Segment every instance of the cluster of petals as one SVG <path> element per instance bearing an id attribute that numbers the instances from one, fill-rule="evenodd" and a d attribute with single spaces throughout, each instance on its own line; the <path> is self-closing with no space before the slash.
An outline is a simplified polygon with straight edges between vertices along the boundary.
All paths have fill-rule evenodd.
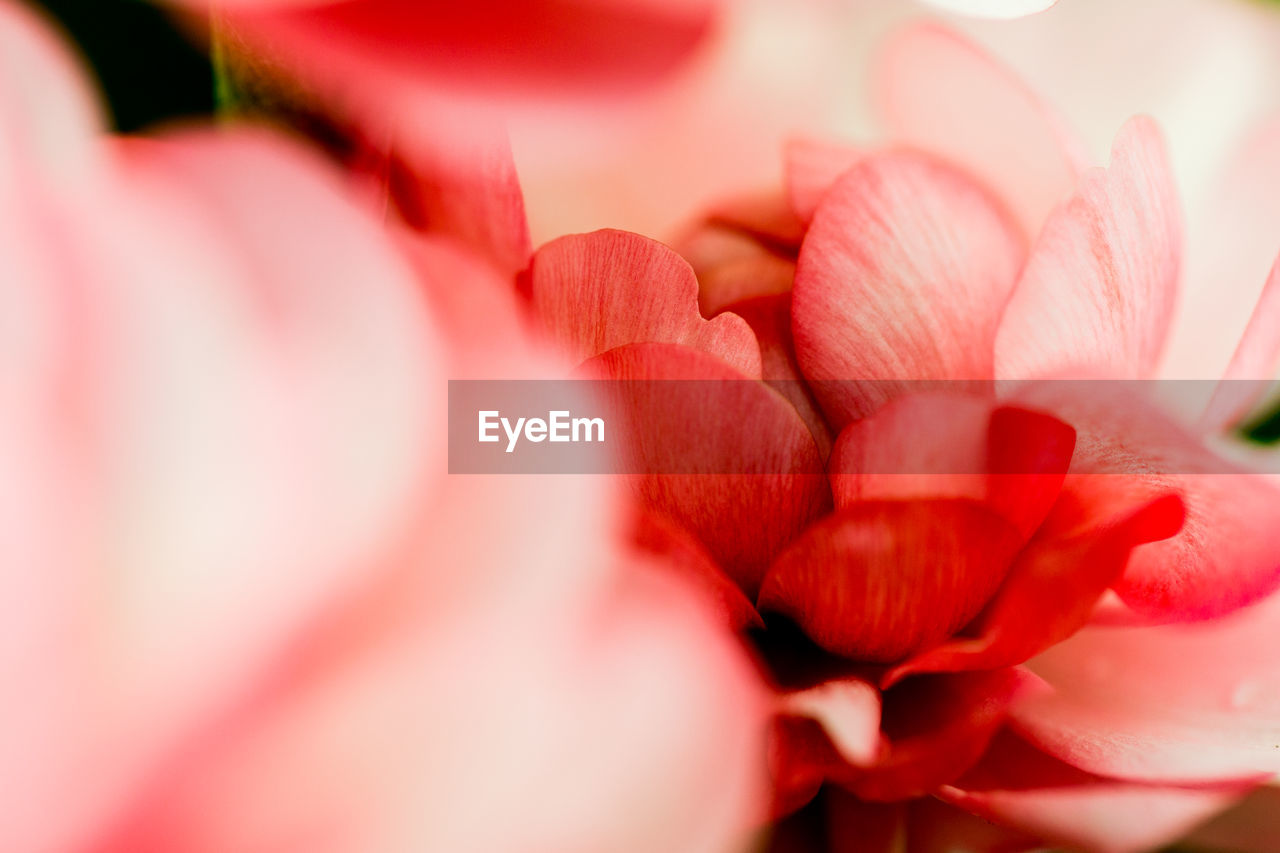
<path id="1" fill-rule="evenodd" d="M 875 85 L 890 144 L 875 148 L 799 139 L 785 150 L 786 191 L 716 207 L 673 248 L 636 234 L 609 230 L 557 238 L 536 251 L 522 282 L 535 316 L 586 376 L 618 381 L 638 504 L 637 538 L 718 592 L 726 624 L 751 636 L 777 698 L 769 748 L 777 849 L 844 849 L 873 837 L 930 850 L 982 836 L 990 850 L 1050 843 L 1118 851 L 1144 850 L 1175 838 L 1276 772 L 1277 672 L 1266 651 L 1280 571 L 1280 495 L 1272 482 L 1212 450 L 1263 386 L 1230 381 L 1270 377 L 1280 352 L 1274 314 L 1280 275 L 1209 285 L 1252 293 L 1257 307 L 1217 369 L 1225 382 L 1162 403 L 1149 380 L 1161 375 L 1184 278 L 1182 212 L 1159 128 L 1140 116 L 1118 130 L 1108 165 L 1091 168 L 1062 121 L 1007 71 L 953 33 L 927 22 L 902 31 L 882 52 Z M 698 391 L 655 398 L 639 380 L 692 380 Z M 967 813 L 1010 829 L 1003 835 Z"/>

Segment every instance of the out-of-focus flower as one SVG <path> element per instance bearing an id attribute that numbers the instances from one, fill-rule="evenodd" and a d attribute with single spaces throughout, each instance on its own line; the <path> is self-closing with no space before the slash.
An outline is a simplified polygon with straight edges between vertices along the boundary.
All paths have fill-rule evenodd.
<path id="1" fill-rule="evenodd" d="M 412 240 L 405 252 L 346 195 L 346 184 L 314 153 L 260 130 L 184 131 L 149 140 L 102 136 L 88 88 L 56 38 L 22 6 L 0 1 L 0 458 L 1 650 L 5 714 L 0 733 L 0 847 L 10 850 L 404 851 L 409 850 L 721 850 L 740 838 L 755 803 L 759 734 L 757 680 L 737 646 L 714 627 L 702 600 L 616 536 L 618 507 L 605 478 L 451 477 L 444 474 L 445 375 L 539 375 L 557 367 L 524 336 L 512 293 L 484 262 L 449 244 Z"/>
<path id="2" fill-rule="evenodd" d="M 905 831 L 921 849 L 975 828 L 944 807 L 901 804 L 928 795 L 1016 830 L 982 849 L 1022 849 L 1037 840 L 1107 851 L 1138 851 L 1167 842 L 1276 771 L 1276 667 L 1262 651 L 1280 568 L 1280 494 L 1269 481 L 1216 457 L 1207 438 L 1240 414 L 1241 399 L 1206 398 L 1185 423 L 1126 384 L 1087 381 L 1156 377 L 1179 288 L 1183 227 L 1169 160 L 1156 124 L 1138 117 L 1119 130 L 1108 168 L 1092 168 L 1063 122 L 1019 81 L 950 31 L 928 24 L 905 31 L 886 49 L 877 92 L 898 146 L 886 152 L 802 141 L 787 149 L 787 195 L 724 204 L 679 246 L 690 260 L 643 236 L 610 230 L 559 238 L 536 251 L 526 282 L 535 312 L 587 375 L 629 381 L 619 386 L 641 503 L 691 569 L 734 583 L 741 596 L 725 595 L 727 622 L 751 629 L 778 687 L 773 757 L 776 815 L 788 815 L 776 844 L 887 849 Z M 1280 349 L 1267 309 L 1279 284 L 1273 274 L 1252 323 L 1237 328 L 1230 378 L 1267 376 Z M 632 380 L 718 380 L 720 390 L 652 400 Z M 991 397 L 990 380 L 1025 380 Z"/>

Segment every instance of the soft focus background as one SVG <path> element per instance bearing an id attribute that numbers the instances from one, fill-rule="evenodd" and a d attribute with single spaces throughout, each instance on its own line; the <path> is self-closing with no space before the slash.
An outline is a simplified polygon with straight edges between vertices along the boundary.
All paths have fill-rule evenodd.
<path id="1" fill-rule="evenodd" d="M 663 118 L 661 127 L 629 124 L 623 116 L 602 145 L 598 127 L 571 139 L 539 140 L 536 127 L 513 127 L 517 158 L 522 169 L 535 243 L 555 234 L 619 226 L 668 239 L 698 204 L 710 203 L 749 177 L 764 187 L 777 178 L 777 143 L 796 132 L 864 140 L 874 132 L 874 117 L 866 98 L 865 57 L 889 31 L 926 10 L 905 0 L 801 0 L 795 3 L 742 0 L 712 46 L 688 69 L 686 82 L 656 96 L 662 109 L 639 113 Z M 1019 71 L 1060 109 L 1098 159 L 1106 152 L 1111 133 L 1133 112 L 1153 113 L 1167 131 L 1186 209 L 1191 211 L 1237 149 L 1248 128 L 1267 116 L 1280 114 L 1280 0 L 1072 0 L 1021 21 L 950 20 Z M 217 84 L 209 53 L 178 30 L 159 7 L 139 0 L 46 0 L 41 4 L 61 22 L 98 76 L 116 129 L 125 132 L 217 111 Z M 1249 439 L 1268 444 L 1280 442 L 1280 404 L 1265 409 L 1244 428 Z M 722 113 L 705 115 L 707 103 L 719 103 Z M 607 199 L 593 191 L 597 185 L 610 188 Z M 755 118 L 765 114 L 775 123 L 765 127 Z"/>

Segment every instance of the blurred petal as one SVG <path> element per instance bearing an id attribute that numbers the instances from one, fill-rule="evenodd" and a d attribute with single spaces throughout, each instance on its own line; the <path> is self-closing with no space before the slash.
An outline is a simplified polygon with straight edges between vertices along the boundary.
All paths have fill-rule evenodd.
<path id="1" fill-rule="evenodd" d="M 1153 375 L 1168 331 L 1177 292 L 1182 246 L 1182 221 L 1169 164 L 1158 129 L 1149 119 L 1132 119 L 1117 136 L 1109 169 L 1087 171 L 1074 198 L 1052 214 L 1035 246 L 1005 314 L 996 343 L 996 368 L 998 377 L 1023 378 L 1075 371 L 1100 372 L 1126 379 Z"/>
<path id="2" fill-rule="evenodd" d="M 945 165 L 917 154 L 902 152 L 868 157 L 842 176 L 820 204 L 800 252 L 793 294 L 793 329 L 798 360 L 807 378 L 813 382 L 825 412 L 837 428 L 868 413 L 910 380 L 988 379 L 992 376 L 993 346 L 998 321 L 1022 262 L 1021 239 L 990 199 L 964 175 Z M 888 380 L 875 385 L 849 380 Z"/>
<path id="3" fill-rule="evenodd" d="M 1070 195 L 1086 160 L 1079 144 L 1068 133 L 1063 122 L 1014 74 L 959 35 L 935 23 L 916 24 L 891 39 L 881 55 L 876 78 L 876 96 L 892 138 L 901 143 L 938 155 L 974 176 L 1011 211 L 1027 241 L 1035 239 L 1050 212 Z M 1030 4 L 971 1 L 963 5 L 1011 8 Z M 1051 2 L 1032 0 L 1033 4 L 1046 9 Z"/>
<path id="4" fill-rule="evenodd" d="M 709 32 L 718 8 L 715 0 L 540 0 L 536 2 L 485 0 L 464 4 L 409 0 L 358 0 L 336 3 L 325 0 L 230 0 L 179 0 L 183 5 L 204 10 L 216 5 L 238 36 L 315 88 L 349 98 L 374 91 L 382 104 L 416 96 L 420 90 L 502 100 L 595 97 L 648 85 L 684 62 Z"/>
<path id="5" fill-rule="evenodd" d="M 862 159 L 864 153 L 849 146 L 804 139 L 789 140 L 784 149 L 786 190 L 789 204 L 797 216 L 806 223 L 810 222 L 822 199 L 842 174 Z"/>
<path id="6" fill-rule="evenodd" d="M 698 283 L 691 268 L 678 254 L 658 242 L 627 232 L 609 230 L 560 238 L 538 249 L 529 274 L 533 305 L 546 328 L 574 360 L 583 361 L 625 344 L 652 343 L 680 344 L 712 354 L 746 376 L 756 378 L 761 376 L 760 351 L 753 332 L 740 317 L 723 313 L 707 321 L 698 312 Z"/>

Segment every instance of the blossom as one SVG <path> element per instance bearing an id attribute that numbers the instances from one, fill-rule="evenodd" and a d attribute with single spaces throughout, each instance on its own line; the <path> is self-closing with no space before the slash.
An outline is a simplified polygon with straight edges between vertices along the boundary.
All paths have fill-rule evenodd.
<path id="1" fill-rule="evenodd" d="M 902 819 L 913 843 L 976 827 L 933 798 L 1014 830 L 1002 840 L 1016 850 L 1041 841 L 1115 851 L 1148 849 L 1176 837 L 1274 772 L 1274 667 L 1258 656 L 1279 575 L 1276 486 L 1216 455 L 1207 440 L 1250 402 L 1223 390 L 1168 413 L 1132 383 L 1158 376 L 1181 281 L 1182 213 L 1159 128 L 1140 116 L 1119 129 L 1108 167 L 1091 169 L 1065 124 L 1025 86 L 965 41 L 932 23 L 903 32 L 885 51 L 878 93 L 897 144 L 881 150 L 800 140 L 787 150 L 786 194 L 724 204 L 673 249 L 639 235 L 609 230 L 557 238 L 536 251 L 524 283 L 535 313 L 584 374 L 617 382 L 644 534 L 722 592 L 726 624 L 750 631 L 776 692 L 773 769 L 778 848 L 898 838 Z M 1224 375 L 1264 379 L 1280 354 L 1267 310 L 1280 279 L 1273 273 Z M 699 391 L 653 399 L 644 381 L 695 380 Z"/>
<path id="2" fill-rule="evenodd" d="M 404 850 L 408 849 L 719 850 L 740 839 L 755 798 L 758 688 L 740 649 L 712 623 L 703 599 L 620 538 L 617 499 L 606 478 L 471 478 L 446 475 L 443 428 L 445 376 L 555 372 L 557 361 L 523 335 L 512 293 L 485 262 L 449 240 L 395 236 L 351 199 L 346 182 L 316 152 L 261 128 L 187 129 L 138 139 L 106 137 L 81 72 L 48 28 L 20 5 L 0 3 L 0 297 L 3 319 L 0 533 L 5 724 L 0 730 L 0 846 L 14 850 Z"/>

